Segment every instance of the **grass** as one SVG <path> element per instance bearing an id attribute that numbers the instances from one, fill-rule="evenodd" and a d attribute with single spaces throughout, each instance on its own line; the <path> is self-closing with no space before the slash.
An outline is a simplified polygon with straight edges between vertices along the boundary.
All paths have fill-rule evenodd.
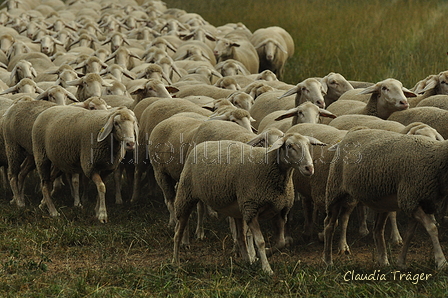
<path id="1" fill-rule="evenodd" d="M 140 204 L 115 206 L 112 201 L 113 185 L 107 184 L 109 224 L 101 225 L 95 220 L 93 214 L 94 202 L 85 202 L 82 209 L 71 207 L 72 203 L 65 191 L 55 202 L 61 214 L 60 218 L 49 218 L 48 213 L 37 208 L 41 196 L 35 189 L 35 180 L 27 190 L 28 201 L 25 209 L 20 210 L 9 204 L 10 192 L 0 193 L 0 297 L 263 297 L 267 296 L 304 297 L 446 297 L 448 293 L 448 278 L 445 272 L 435 272 L 431 246 L 426 233 L 420 229 L 409 251 L 409 268 L 404 272 L 433 274 L 427 281 L 394 280 L 391 271 L 396 270 L 394 262 L 399 250 L 393 246 L 389 248 L 392 265 L 388 268 L 377 268 L 372 260 L 373 242 L 370 236 L 359 239 L 353 226 L 349 232 L 349 241 L 353 254 L 349 256 L 335 256 L 335 265 L 330 269 L 321 262 L 322 244 L 316 241 L 308 243 L 300 239 L 301 222 L 300 209 L 297 205 L 294 212 L 299 215 L 292 232 L 298 243 L 269 258 L 275 274 L 272 278 L 260 272 L 259 264 L 249 266 L 233 255 L 227 225 L 222 221 L 207 221 L 205 241 L 192 241 L 191 247 L 181 249 L 182 266 L 176 267 L 171 264 L 173 230 L 166 227 L 168 213 L 161 199 L 142 198 Z M 216 26 L 231 22 L 242 22 L 251 30 L 274 25 L 281 26 L 291 33 L 296 43 L 295 55 L 287 64 L 285 82 L 295 83 L 312 76 L 323 76 L 332 71 L 339 72 L 349 80 L 376 81 L 391 77 L 401 80 L 408 88 L 427 75 L 446 70 L 447 58 L 447 2 L 430 0 L 364 1 L 294 0 L 230 0 L 196 1 L 165 0 L 168 6 L 182 8 L 189 12 L 196 12 Z M 378 270 L 386 274 L 387 281 L 370 281 L 344 280 L 345 274 L 353 270 L 357 273 L 370 274 Z M 441 245 L 447 250 L 446 226 L 440 226 Z M 269 242 L 269 232 L 264 234 Z"/>
<path id="2" fill-rule="evenodd" d="M 358 1 L 302 0 L 298 1 L 288 0 L 268 1 L 238 0 L 190 1 L 166 0 L 168 7 L 175 7 L 198 13 L 213 25 L 220 26 L 229 23 L 243 22 L 250 30 L 276 25 L 285 28 L 293 38 L 296 46 L 294 57 L 288 61 L 284 81 L 295 84 L 309 77 L 324 76 L 332 71 L 342 73 L 347 79 L 376 82 L 391 77 L 402 81 L 405 86 L 411 88 L 418 81 L 431 74 L 438 73 L 447 69 L 448 49 L 445 42 L 448 37 L 448 32 L 444 29 L 448 23 L 446 16 L 448 6 L 446 1 L 425 0 L 407 1 L 403 0 L 387 1 L 368 1 L 364 0 Z"/>

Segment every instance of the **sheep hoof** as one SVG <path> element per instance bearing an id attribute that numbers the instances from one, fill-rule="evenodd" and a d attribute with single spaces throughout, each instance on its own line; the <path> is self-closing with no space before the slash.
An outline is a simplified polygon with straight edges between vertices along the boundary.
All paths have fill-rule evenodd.
<path id="1" fill-rule="evenodd" d="M 339 248 L 338 255 L 342 255 L 342 254 L 346 255 L 350 255 L 351 253 L 349 248 L 347 247 L 348 248 L 340 249 Z"/>
<path id="2" fill-rule="evenodd" d="M 392 239 L 391 242 L 393 245 L 398 246 L 402 246 L 403 244 L 403 242 L 401 238 L 397 239 Z"/>

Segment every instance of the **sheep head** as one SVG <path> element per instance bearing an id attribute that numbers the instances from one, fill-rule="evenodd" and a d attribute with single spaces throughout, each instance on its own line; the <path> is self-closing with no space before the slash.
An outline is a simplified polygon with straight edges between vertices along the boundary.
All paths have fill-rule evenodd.
<path id="1" fill-rule="evenodd" d="M 372 94 L 377 96 L 378 105 L 385 107 L 389 107 L 395 110 L 404 110 L 408 108 L 409 104 L 406 97 L 416 97 L 417 95 L 413 92 L 404 87 L 401 82 L 395 79 L 390 78 L 377 83 L 376 84 L 366 88 L 358 94 Z"/>
<path id="2" fill-rule="evenodd" d="M 310 101 L 316 105 L 321 108 L 325 108 L 325 104 L 324 97 L 327 92 L 327 85 L 322 85 L 320 81 L 316 79 L 312 78 L 307 78 L 309 79 L 304 80 L 278 98 L 280 99 L 291 95 L 296 94 L 296 98 L 295 101 L 297 106 L 306 101 Z"/>

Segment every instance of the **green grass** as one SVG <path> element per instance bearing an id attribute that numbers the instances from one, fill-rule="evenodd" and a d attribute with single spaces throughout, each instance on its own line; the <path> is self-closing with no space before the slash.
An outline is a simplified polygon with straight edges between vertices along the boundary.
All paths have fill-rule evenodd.
<path id="1" fill-rule="evenodd" d="M 411 88 L 418 81 L 429 75 L 446 70 L 448 61 L 446 41 L 448 37 L 448 32 L 444 29 L 448 24 L 447 14 L 448 5 L 446 1 L 423 0 L 411 1 L 398 0 L 394 1 L 341 1 L 319 0 L 310 1 L 284 0 L 273 1 L 233 0 L 195 1 L 166 0 L 168 7 L 175 7 L 200 14 L 213 25 L 218 26 L 228 23 L 242 22 L 251 30 L 275 25 L 285 28 L 293 38 L 296 46 L 294 57 L 288 61 L 284 81 L 295 84 L 309 77 L 323 76 L 332 71 L 340 73 L 350 80 L 355 80 L 376 82 L 390 77 L 402 81 L 405 86 Z"/>

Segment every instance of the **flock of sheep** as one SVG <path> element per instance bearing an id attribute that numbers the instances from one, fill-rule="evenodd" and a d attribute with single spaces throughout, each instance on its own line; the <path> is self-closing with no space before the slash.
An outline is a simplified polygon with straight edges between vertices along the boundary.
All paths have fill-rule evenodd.
<path id="1" fill-rule="evenodd" d="M 24 182 L 28 174 L 35 168 L 41 180 L 42 199 L 40 207 L 47 207 L 51 216 L 59 215 L 51 197 L 64 180 L 69 184 L 75 207 L 87 200 L 87 184 L 92 179 L 97 189 L 96 216 L 100 222 L 108 222 L 104 179 L 111 173 L 116 185 L 115 201 L 122 204 L 121 185 L 125 176 L 133 189 L 130 202 L 139 200 L 142 183 L 148 183 L 150 188 L 160 187 L 170 214 L 169 225 L 175 228 L 173 261 L 179 263 L 179 246 L 189 243 L 188 220 L 194 208 L 198 211 L 196 238 L 204 238 L 203 220 L 205 215 L 217 213 L 227 216 L 236 246 L 243 259 L 253 263 L 259 257 L 264 272 L 273 274 L 266 256 L 292 242 L 286 224 L 295 199 L 300 199 L 305 217 L 304 235 L 314 236 L 313 212 L 326 213 L 323 234 L 325 263 L 332 264 L 333 233 L 339 218 L 342 229 L 338 251 L 349 254 L 346 233 L 350 214 L 359 202 L 377 212 L 373 234 L 379 265 L 388 265 L 384 233 L 386 219 L 391 218 L 393 241 L 403 245 L 397 264 L 404 266 L 408 247 L 418 222 L 424 226 L 432 240 L 437 268 L 445 268 L 446 262 L 438 237 L 435 215 L 445 216 L 445 196 L 448 192 L 448 145 L 444 139 L 448 137 L 448 71 L 428 76 L 409 90 L 393 78 L 375 83 L 348 81 L 340 74 L 331 72 L 324 77 L 307 78 L 296 85 L 281 82 L 285 64 L 294 53 L 294 39 L 283 29 L 276 26 L 251 31 L 240 23 L 214 27 L 197 14 L 167 7 L 159 0 L 141 1 L 7 0 L 0 14 L 0 128 L 0 166 L 7 170 L 7 178 L 13 194 L 11 203 L 25 207 Z M 274 247 L 267 248 L 258 221 L 272 218 Z M 409 226 L 402 240 L 396 225 L 396 211 L 401 211 L 409 217 Z M 369 232 L 364 218 L 359 232 L 364 235 Z"/>

